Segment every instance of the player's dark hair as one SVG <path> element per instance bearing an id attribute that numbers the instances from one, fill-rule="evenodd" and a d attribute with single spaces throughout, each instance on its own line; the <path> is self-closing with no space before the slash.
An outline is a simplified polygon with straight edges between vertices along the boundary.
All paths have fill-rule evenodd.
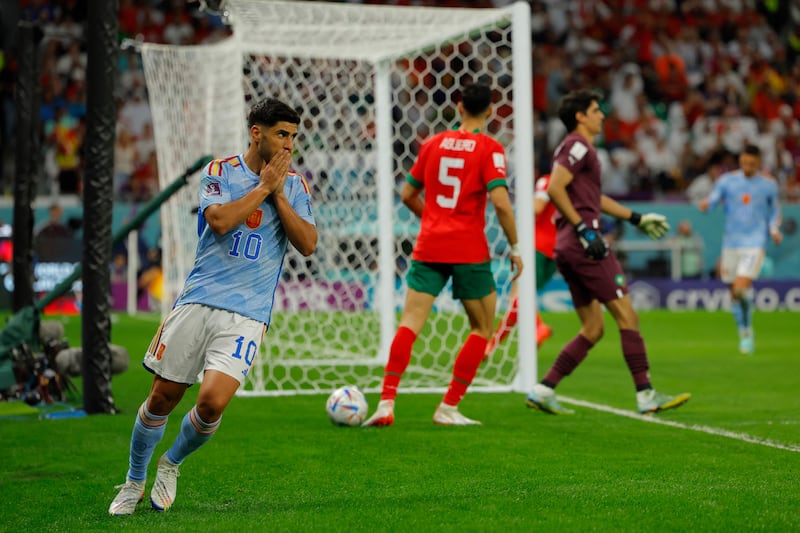
<path id="1" fill-rule="evenodd" d="M 755 145 L 751 144 L 747 144 L 744 148 L 742 153 L 754 156 L 760 158 L 761 156 L 761 151 L 759 147 Z"/>
<path id="2" fill-rule="evenodd" d="M 248 127 L 258 124 L 269 127 L 273 126 L 278 122 L 286 122 L 299 124 L 301 119 L 297 111 L 284 102 L 274 98 L 266 98 L 256 103 L 251 109 L 248 116 Z"/>
<path id="3" fill-rule="evenodd" d="M 461 101 L 465 111 L 472 116 L 477 116 L 484 112 L 491 105 L 492 99 L 492 93 L 491 88 L 486 84 L 481 82 L 477 82 L 464 87 L 461 92 L 462 97 Z"/>
<path id="4" fill-rule="evenodd" d="M 576 113 L 581 112 L 586 113 L 589 108 L 594 101 L 600 102 L 602 98 L 599 92 L 585 89 L 571 91 L 560 100 L 558 108 L 558 115 L 568 132 L 572 132 L 577 126 Z"/>

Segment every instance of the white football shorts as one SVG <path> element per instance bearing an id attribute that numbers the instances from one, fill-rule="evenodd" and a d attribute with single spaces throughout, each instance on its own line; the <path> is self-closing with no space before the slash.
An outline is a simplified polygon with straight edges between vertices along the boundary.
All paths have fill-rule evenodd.
<path id="1" fill-rule="evenodd" d="M 720 264 L 720 276 L 722 281 L 728 284 L 732 283 L 737 277 L 744 277 L 753 280 L 757 279 L 761 270 L 764 257 L 764 250 L 760 248 L 755 247 L 751 248 L 722 248 Z"/>
<path id="2" fill-rule="evenodd" d="M 165 379 L 181 383 L 192 384 L 201 380 L 205 370 L 216 370 L 232 377 L 243 383 L 260 349 L 266 329 L 266 324 L 233 312 L 197 304 L 186 304 L 174 308 L 161 324 L 148 349 L 143 362 L 144 366 L 155 374 Z"/>

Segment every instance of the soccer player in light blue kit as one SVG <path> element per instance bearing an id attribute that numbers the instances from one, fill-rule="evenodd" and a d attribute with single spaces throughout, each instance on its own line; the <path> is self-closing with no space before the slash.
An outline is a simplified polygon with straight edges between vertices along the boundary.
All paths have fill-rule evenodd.
<path id="1" fill-rule="evenodd" d="M 715 185 L 709 197 L 698 205 L 704 213 L 722 202 L 724 208 L 725 225 L 720 263 L 722 281 L 729 285 L 732 297 L 732 311 L 738 327 L 740 353 L 752 354 L 754 350 L 754 338 L 752 322 L 753 308 L 753 280 L 757 278 L 761 269 L 768 236 L 778 245 L 782 239 L 780 228 L 780 210 L 777 184 L 775 180 L 760 173 L 760 149 L 753 145 L 747 145 L 739 157 L 740 169 L 722 175 Z"/>
<path id="2" fill-rule="evenodd" d="M 255 104 L 248 116 L 250 144 L 246 153 L 212 161 L 206 168 L 200 184 L 199 237 L 194 266 L 173 309 L 163 322 L 151 343 L 142 364 L 155 376 L 149 395 L 138 411 L 130 444 L 129 469 L 124 483 L 109 509 L 111 515 L 131 515 L 144 496 L 147 469 L 155 447 L 163 436 L 168 416 L 181 400 L 187 388 L 202 376 L 197 402 L 183 418 L 179 434 L 169 450 L 161 456 L 150 498 L 152 508 L 167 511 L 175 500 L 179 466 L 187 456 L 208 441 L 218 428 L 224 410 L 247 375 L 269 325 L 274 296 L 288 242 L 305 256 L 312 254 L 317 244 L 317 232 L 311 209 L 309 188 L 301 176 L 288 170 L 300 118 L 295 110 L 279 100 L 269 98 Z"/>

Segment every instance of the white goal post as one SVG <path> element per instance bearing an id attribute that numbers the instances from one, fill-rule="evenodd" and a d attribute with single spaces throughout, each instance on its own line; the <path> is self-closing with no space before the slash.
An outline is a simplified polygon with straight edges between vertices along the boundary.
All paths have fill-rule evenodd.
<path id="1" fill-rule="evenodd" d="M 405 275 L 419 221 L 400 203 L 398 192 L 421 143 L 434 133 L 454 127 L 459 119 L 452 97 L 462 84 L 482 78 L 495 89 L 494 114 L 487 131 L 507 148 L 509 163 L 509 187 L 514 199 L 524 268 L 520 283 L 519 321 L 522 326 L 481 366 L 470 390 L 497 391 L 529 391 L 536 379 L 534 256 L 533 251 L 533 147 L 530 9 L 525 1 L 500 9 L 417 8 L 314 2 L 229 0 L 226 5 L 234 35 L 219 43 L 194 46 L 143 44 L 141 49 L 153 120 L 162 187 L 205 153 L 221 158 L 247 149 L 246 113 L 254 101 L 273 95 L 296 107 L 302 116 L 292 168 L 308 178 L 319 236 L 316 253 L 306 259 L 290 247 L 276 296 L 272 321 L 262 350 L 240 395 L 327 393 L 344 384 L 357 385 L 369 393 L 379 390 L 388 351 L 405 295 Z M 436 301 L 435 309 L 414 345 L 411 363 L 401 385 L 401 392 L 442 392 L 449 383 L 455 357 L 470 328 L 463 310 L 447 288 Z M 197 176 L 161 209 L 166 313 L 192 265 L 196 243 Z M 490 204 L 487 210 L 487 228 L 501 311 L 507 306 L 510 283 L 507 243 Z"/>

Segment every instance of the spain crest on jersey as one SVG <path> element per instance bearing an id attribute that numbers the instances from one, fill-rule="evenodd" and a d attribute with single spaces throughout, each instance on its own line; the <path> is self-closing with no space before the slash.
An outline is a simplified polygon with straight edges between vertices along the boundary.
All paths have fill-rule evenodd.
<path id="1" fill-rule="evenodd" d="M 261 209 L 257 209 L 249 215 L 245 222 L 246 226 L 251 229 L 257 229 L 261 224 L 263 215 L 263 211 Z"/>

